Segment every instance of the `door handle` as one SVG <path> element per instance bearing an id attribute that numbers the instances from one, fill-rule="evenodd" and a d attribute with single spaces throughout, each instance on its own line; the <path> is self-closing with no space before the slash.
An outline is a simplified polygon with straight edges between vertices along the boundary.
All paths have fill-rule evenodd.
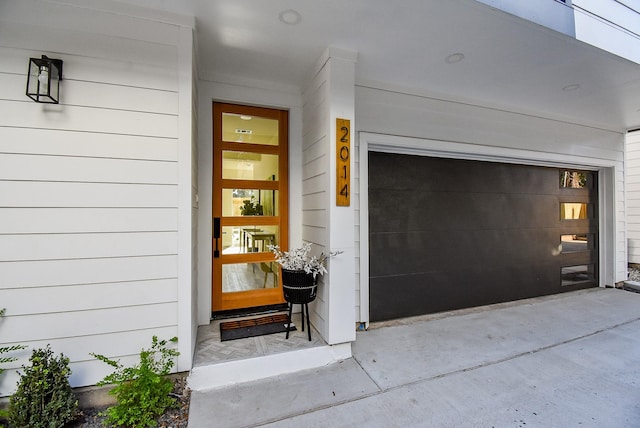
<path id="1" fill-rule="evenodd" d="M 213 229 L 213 236 L 215 240 L 215 242 L 214 255 L 213 253 L 214 258 L 219 258 L 220 254 L 218 246 L 218 241 L 220 237 L 221 233 L 220 217 L 217 217 L 212 220 L 214 220 Z"/>

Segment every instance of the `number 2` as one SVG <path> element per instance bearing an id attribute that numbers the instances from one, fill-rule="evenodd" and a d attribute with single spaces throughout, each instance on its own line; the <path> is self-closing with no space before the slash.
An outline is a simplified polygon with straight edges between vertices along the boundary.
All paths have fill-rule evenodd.
<path id="1" fill-rule="evenodd" d="M 343 126 L 342 125 L 341 130 L 343 133 L 343 134 L 340 139 L 341 142 L 348 142 L 349 129 L 345 126 Z"/>

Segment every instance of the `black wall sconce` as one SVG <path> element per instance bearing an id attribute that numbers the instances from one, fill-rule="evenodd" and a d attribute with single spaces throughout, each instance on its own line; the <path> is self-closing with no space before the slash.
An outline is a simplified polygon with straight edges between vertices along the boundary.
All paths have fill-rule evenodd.
<path id="1" fill-rule="evenodd" d="M 40 58 L 30 58 L 29 63 L 27 86 L 26 91 L 26 95 L 36 102 L 42 103 L 59 104 L 59 83 L 62 79 L 62 73 L 63 61 L 58 59 L 51 59 L 44 55 Z"/>

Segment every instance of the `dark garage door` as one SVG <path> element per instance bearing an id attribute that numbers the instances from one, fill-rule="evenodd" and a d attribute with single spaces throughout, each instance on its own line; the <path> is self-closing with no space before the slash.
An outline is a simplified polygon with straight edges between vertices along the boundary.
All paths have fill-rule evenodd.
<path id="1" fill-rule="evenodd" d="M 369 202 L 370 314 L 371 322 L 528 298 L 597 286 L 597 214 L 596 173 L 534 166 L 369 152 Z"/>

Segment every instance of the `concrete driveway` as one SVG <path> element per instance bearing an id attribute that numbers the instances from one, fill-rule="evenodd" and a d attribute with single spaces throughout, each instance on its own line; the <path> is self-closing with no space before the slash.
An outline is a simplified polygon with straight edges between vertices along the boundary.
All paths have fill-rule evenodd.
<path id="1" fill-rule="evenodd" d="M 358 333 L 352 359 L 313 370 L 192 394 L 189 427 L 365 427 L 640 427 L 640 294 L 616 289 L 592 289 L 477 309 L 385 323 Z"/>

